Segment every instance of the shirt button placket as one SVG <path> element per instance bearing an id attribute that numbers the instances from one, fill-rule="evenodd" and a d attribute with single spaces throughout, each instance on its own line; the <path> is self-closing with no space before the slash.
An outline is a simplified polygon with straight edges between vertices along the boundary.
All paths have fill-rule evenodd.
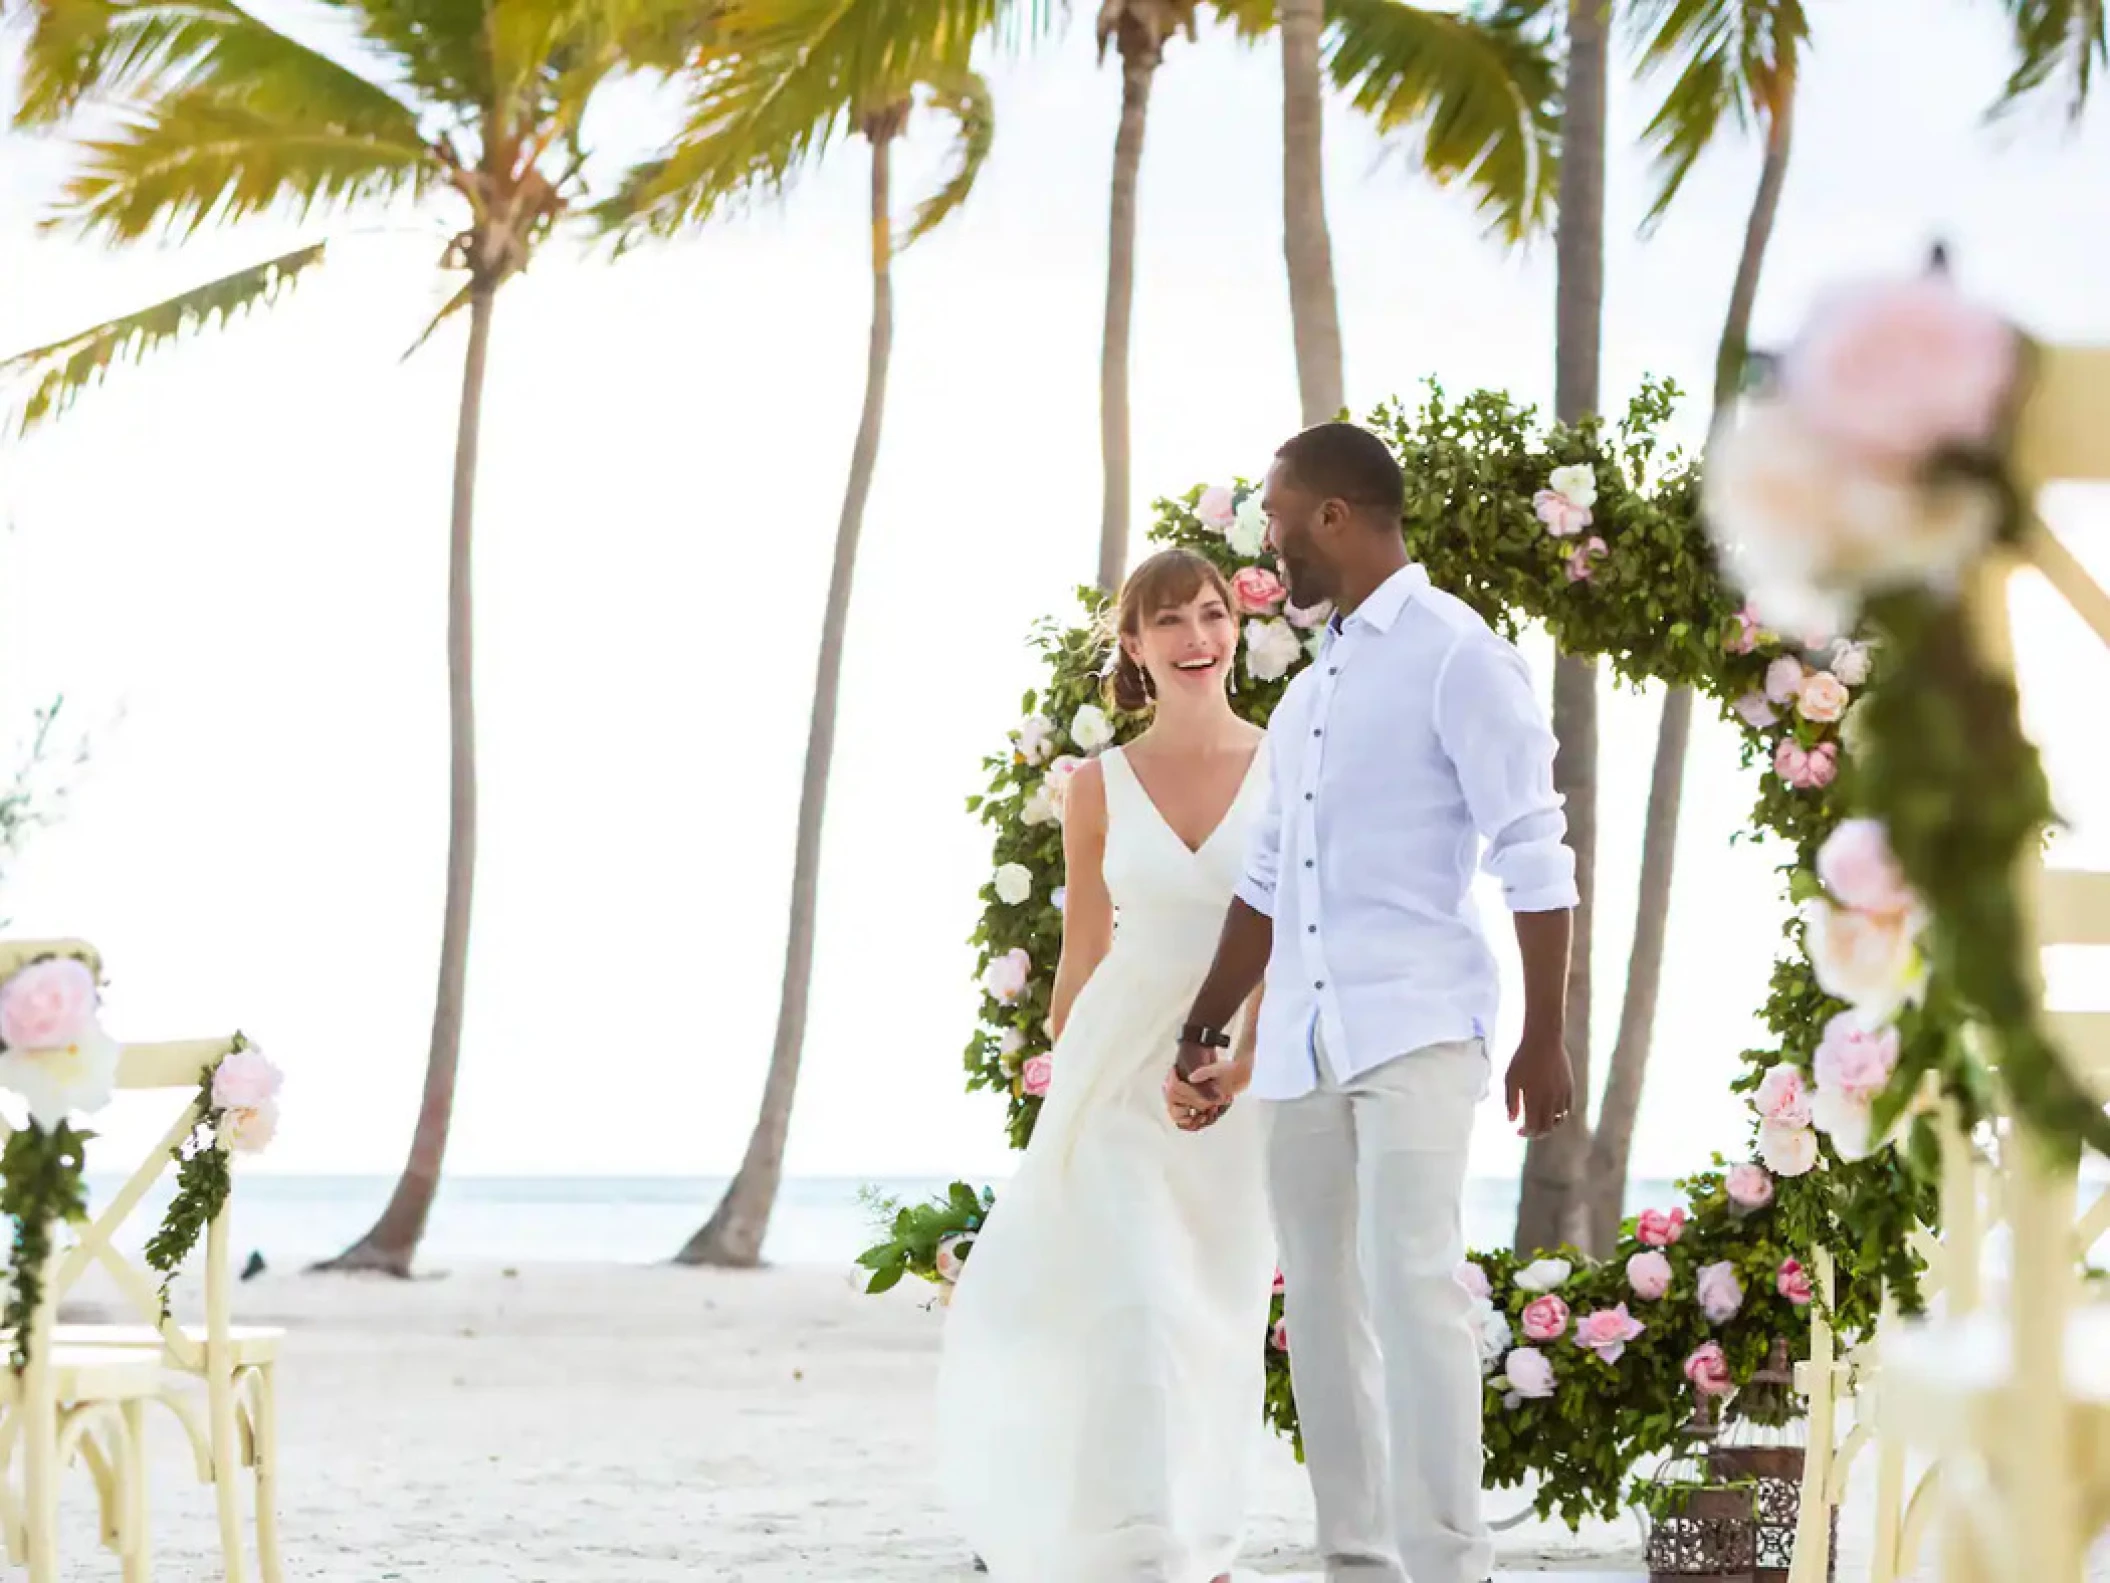
<path id="1" fill-rule="evenodd" d="M 1320 890 L 1314 866 L 1318 848 L 1316 829 L 1316 795 L 1326 730 L 1339 669 L 1337 661 L 1328 663 L 1318 691 L 1311 745 L 1303 755 L 1304 765 L 1300 788 L 1301 801 L 1298 811 L 1300 844 L 1307 855 L 1302 876 L 1306 963 L 1317 1010 L 1323 1022 L 1323 994 L 1328 977 L 1323 944 Z"/>

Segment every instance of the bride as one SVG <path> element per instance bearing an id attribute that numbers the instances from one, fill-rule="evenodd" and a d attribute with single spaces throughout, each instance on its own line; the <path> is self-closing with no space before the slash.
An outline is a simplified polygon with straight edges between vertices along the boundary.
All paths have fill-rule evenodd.
<path id="1" fill-rule="evenodd" d="M 973 1248 L 947 1314 L 939 1396 L 940 1478 L 949 1507 L 997 1583 L 1224 1583 L 1240 1546 L 1251 1454 L 1258 1438 L 1273 1257 L 1257 1112 L 1228 1102 L 1249 1081 L 1254 1023 L 1249 1005 L 1231 1057 L 1195 1076 L 1194 1091 L 1166 1088 L 1167 1059 L 1210 962 L 1253 821 L 1266 805 L 1265 735 L 1233 714 L 1225 692 L 1237 655 L 1236 605 L 1221 573 L 1199 554 L 1169 549 L 1137 566 L 1118 601 L 1114 703 L 1151 721 L 1128 747 L 1109 749 L 1072 777 L 1065 806 L 1066 899 L 1062 956 L 1052 997 L 1053 1079 L 1029 1147 Z"/>

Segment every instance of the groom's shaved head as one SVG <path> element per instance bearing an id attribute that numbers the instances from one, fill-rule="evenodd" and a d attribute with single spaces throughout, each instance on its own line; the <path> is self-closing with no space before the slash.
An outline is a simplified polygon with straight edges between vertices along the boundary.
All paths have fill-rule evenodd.
<path id="1" fill-rule="evenodd" d="M 1289 484 L 1316 502 L 1335 500 L 1349 507 L 1353 514 L 1396 533 L 1404 508 L 1404 478 L 1397 461 L 1382 440 L 1368 430 L 1347 422 L 1330 422 L 1308 428 L 1282 445 L 1276 454 Z"/>

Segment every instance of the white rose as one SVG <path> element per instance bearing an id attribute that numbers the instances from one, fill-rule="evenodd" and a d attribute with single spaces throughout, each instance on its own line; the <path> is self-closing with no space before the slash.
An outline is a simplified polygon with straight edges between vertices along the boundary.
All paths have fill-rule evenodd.
<path id="1" fill-rule="evenodd" d="M 9 1049 L 0 1054 L 0 1085 L 23 1097 L 32 1120 L 49 1130 L 73 1115 L 98 1112 L 113 1099 L 121 1047 L 98 1027 L 92 1026 L 71 1044 L 47 1049 Z"/>
<path id="2" fill-rule="evenodd" d="M 1818 1143 L 1815 1135 L 1809 1128 L 1768 1121 L 1760 1125 L 1759 1156 L 1767 1168 L 1782 1177 L 1794 1177 L 1806 1174 L 1815 1167 L 1818 1159 Z"/>
<path id="3" fill-rule="evenodd" d="M 1006 1027 L 1000 1036 L 998 1044 L 999 1058 L 1007 1062 L 1013 1060 L 1023 1050 L 1025 1041 L 1023 1033 L 1015 1027 Z"/>
<path id="4" fill-rule="evenodd" d="M 1924 982 L 1925 965 L 1916 941 L 1922 920 L 1916 911 L 1876 913 L 1835 907 L 1824 901 L 1813 901 L 1805 910 L 1807 946 L 1814 975 L 1824 991 L 1853 1006 L 1864 1026 L 1873 1027 L 1888 1021 L 1901 1006 L 1916 998 Z"/>
<path id="5" fill-rule="evenodd" d="M 1597 489 L 1594 470 L 1586 464 L 1572 464 L 1552 469 L 1547 483 L 1551 489 L 1579 507 L 1588 508 L 1594 506 L 1597 498 Z"/>
<path id="6" fill-rule="evenodd" d="M 1052 822 L 1057 818 L 1055 803 L 1045 782 L 1032 788 L 1024 801 L 1020 813 L 1021 820 L 1029 828 Z"/>
<path id="7" fill-rule="evenodd" d="M 1073 741 L 1087 753 L 1095 752 L 1113 741 L 1113 729 L 1105 712 L 1096 705 L 1087 704 L 1079 708 L 1070 724 L 1069 733 Z"/>
<path id="8" fill-rule="evenodd" d="M 1567 1260 L 1556 1258 L 1543 1258 L 1531 1263 L 1513 1277 L 1513 1284 L 1517 1289 L 1535 1294 L 1549 1293 L 1557 1289 L 1572 1275 L 1573 1267 Z"/>
<path id="9" fill-rule="evenodd" d="M 1872 658 L 1869 645 L 1842 638 L 1833 643 L 1830 655 L 1830 669 L 1839 680 L 1851 688 L 1865 685 L 1871 672 Z"/>
<path id="10" fill-rule="evenodd" d="M 1032 875 L 1026 867 L 1017 863 L 1006 863 L 997 868 L 994 875 L 994 887 L 999 900 L 1005 904 L 1015 906 L 1025 902 L 1033 893 Z"/>
<path id="11" fill-rule="evenodd" d="M 1246 663 L 1249 674 L 1255 679 L 1264 682 L 1277 680 L 1285 675 L 1303 651 L 1301 640 L 1288 622 L 1279 618 L 1249 620 L 1245 628 Z"/>
<path id="12" fill-rule="evenodd" d="M 1705 518 L 1729 572 L 1769 627 L 1792 631 L 1838 632 L 1849 625 L 1852 606 L 1870 590 L 1909 585 L 1951 587 L 1989 543 L 2002 515 L 1999 497 L 1985 483 L 1957 478 L 1937 483 L 1860 466 L 1810 429 L 1788 402 L 1772 397 L 1743 403 L 1710 448 L 1705 484 Z"/>
<path id="13" fill-rule="evenodd" d="M 1503 1359 L 1513 1341 L 1512 1329 L 1506 1314 L 1489 1299 L 1476 1297 L 1472 1301 L 1470 1322 L 1475 1332 L 1483 1373 L 1491 1372 Z"/>
<path id="14" fill-rule="evenodd" d="M 1052 722 L 1037 713 L 1026 717 L 1013 733 L 1019 752 L 1028 764 L 1037 766 L 1046 759 L 1053 745 L 1055 730 Z"/>
<path id="15" fill-rule="evenodd" d="M 1248 494 L 1239 504 L 1233 522 L 1226 535 L 1228 545 L 1239 557 L 1252 560 L 1260 554 L 1265 542 L 1266 524 L 1260 501 L 1260 491 L 1256 489 Z"/>
<path id="16" fill-rule="evenodd" d="M 1865 754 L 1868 744 L 1867 719 L 1865 709 L 1857 702 L 1840 719 L 1837 729 L 1838 739 L 1842 749 L 1849 757 L 1858 758 Z"/>

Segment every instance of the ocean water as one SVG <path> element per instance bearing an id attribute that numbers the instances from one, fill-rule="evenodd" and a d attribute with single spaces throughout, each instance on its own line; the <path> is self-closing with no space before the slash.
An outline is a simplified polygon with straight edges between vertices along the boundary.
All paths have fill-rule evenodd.
<path id="1" fill-rule="evenodd" d="M 600 1263 L 649 1264 L 668 1260 L 707 1217 L 727 1184 L 724 1178 L 459 1177 L 444 1181 L 421 1251 L 421 1263 L 440 1270 L 451 1264 Z M 369 1227 L 386 1202 L 394 1178 L 273 1175 L 238 1172 L 232 1212 L 233 1247 L 238 1264 L 253 1249 L 278 1268 L 295 1267 L 339 1252 Z M 764 1252 L 769 1262 L 790 1265 L 846 1265 L 877 1238 L 874 1217 L 859 1199 L 864 1188 L 910 1202 L 943 1193 L 947 1177 L 878 1179 L 803 1177 L 785 1181 Z M 1518 1185 L 1514 1178 L 1474 1178 L 1467 1187 L 1467 1241 L 1475 1248 L 1506 1245 L 1513 1231 Z M 1669 1180 L 1641 1180 L 1630 1185 L 1629 1209 L 1676 1202 Z M 158 1221 L 167 1197 L 166 1184 L 132 1220 L 134 1250 Z M 90 1176 L 91 1206 L 104 1203 L 119 1183 Z"/>

